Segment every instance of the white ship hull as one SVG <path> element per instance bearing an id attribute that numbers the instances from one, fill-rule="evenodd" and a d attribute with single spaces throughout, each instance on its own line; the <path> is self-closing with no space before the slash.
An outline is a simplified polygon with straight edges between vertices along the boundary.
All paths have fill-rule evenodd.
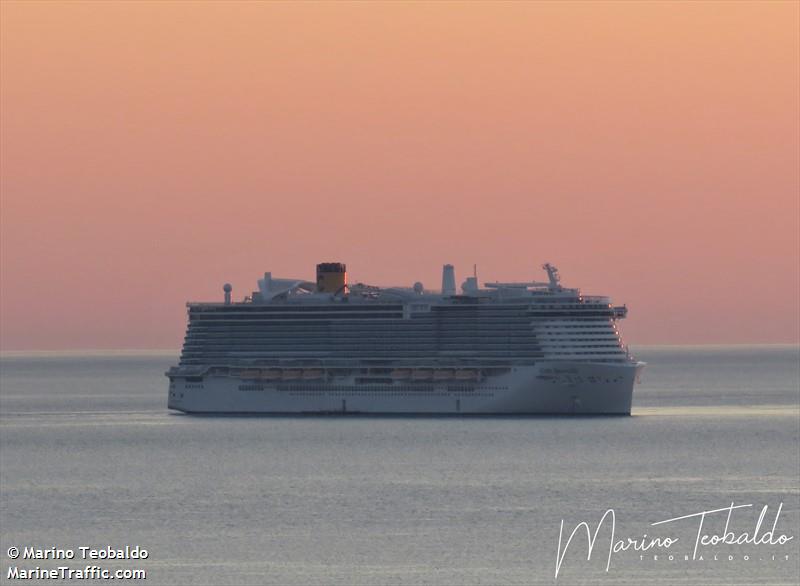
<path id="1" fill-rule="evenodd" d="M 528 366 L 510 367 L 505 374 L 483 377 L 477 381 L 437 380 L 437 372 L 421 372 L 418 377 L 430 377 L 424 384 L 413 378 L 418 373 L 410 373 L 408 381 L 379 385 L 357 384 L 354 378 L 281 381 L 210 375 L 189 377 L 174 376 L 169 389 L 169 408 L 187 413 L 228 414 L 399 414 L 458 415 L 523 414 L 630 415 L 634 384 L 645 363 L 615 363 L 555 361 Z"/>

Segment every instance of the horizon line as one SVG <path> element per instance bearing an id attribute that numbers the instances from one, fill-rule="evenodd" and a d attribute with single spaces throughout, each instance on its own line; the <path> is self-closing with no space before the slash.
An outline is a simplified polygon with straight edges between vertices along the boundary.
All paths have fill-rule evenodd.
<path id="1" fill-rule="evenodd" d="M 13 350 L 0 350 L 0 358 L 28 357 L 41 356 L 172 356 L 181 354 L 181 348 L 153 348 L 149 349 L 137 348 L 117 348 L 111 349 L 87 348 L 85 349 L 35 349 Z M 708 349 L 769 347 L 776 348 L 795 348 L 800 349 L 800 342 L 757 342 L 753 343 L 703 343 L 667 344 L 663 343 L 651 344 L 628 344 L 630 348 L 654 349 L 663 348 L 704 348 Z"/>

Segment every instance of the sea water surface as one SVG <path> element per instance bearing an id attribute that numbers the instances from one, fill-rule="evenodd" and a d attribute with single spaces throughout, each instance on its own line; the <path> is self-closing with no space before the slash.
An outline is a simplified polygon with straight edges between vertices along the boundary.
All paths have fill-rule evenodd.
<path id="1" fill-rule="evenodd" d="M 97 566 L 146 570 L 148 584 L 795 584 L 800 578 L 800 357 L 797 345 L 747 347 L 641 347 L 635 353 L 649 364 L 635 393 L 633 417 L 554 418 L 199 417 L 167 412 L 165 371 L 177 358 L 170 352 L 113 352 L 74 354 L 5 354 L 0 364 L 0 582 L 9 583 L 9 569 Z M 615 552 L 608 560 L 612 526 L 610 515 L 600 529 L 589 561 L 586 531 L 577 532 L 555 577 L 562 519 L 565 543 L 575 525 L 585 521 L 593 531 L 609 508 L 615 512 L 615 540 L 641 539 L 643 535 L 679 538 L 670 548 Z M 698 533 L 724 535 L 727 513 L 708 514 L 700 532 L 698 516 L 656 526 L 652 523 L 732 505 L 752 505 L 732 511 L 728 529 L 736 536 L 753 533 L 761 510 L 768 505 L 758 536 L 772 529 L 793 539 L 783 544 L 694 545 Z M 147 560 L 82 560 L 81 547 L 147 548 Z M 72 548 L 74 560 L 9 559 L 8 548 Z"/>

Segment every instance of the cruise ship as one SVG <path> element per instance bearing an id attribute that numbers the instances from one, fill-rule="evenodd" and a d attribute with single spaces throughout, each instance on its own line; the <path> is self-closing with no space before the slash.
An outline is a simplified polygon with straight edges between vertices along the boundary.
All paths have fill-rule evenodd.
<path id="1" fill-rule="evenodd" d="M 316 265 L 316 280 L 275 278 L 267 271 L 255 290 L 241 301 L 232 301 L 232 285 L 224 284 L 222 302 L 187 303 L 188 325 L 179 364 L 166 373 L 169 379 L 168 408 L 188 413 L 253 414 L 405 414 L 460 415 L 517 414 L 630 415 L 634 385 L 645 364 L 634 359 L 622 342 L 616 324 L 628 314 L 626 306 L 613 305 L 608 297 L 582 295 L 578 289 L 562 287 L 557 269 L 548 263 L 542 266 L 548 277 L 542 282 L 478 282 L 476 271 L 457 290 L 454 266 L 443 266 L 441 290 L 429 291 L 419 281 L 410 287 L 384 287 L 348 282 L 345 264 L 332 262 Z"/>

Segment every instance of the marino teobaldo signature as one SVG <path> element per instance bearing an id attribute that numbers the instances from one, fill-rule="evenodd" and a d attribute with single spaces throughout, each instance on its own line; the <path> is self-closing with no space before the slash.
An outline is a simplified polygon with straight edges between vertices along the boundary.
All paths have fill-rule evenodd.
<path id="1" fill-rule="evenodd" d="M 794 539 L 794 535 L 776 534 L 783 503 L 779 504 L 771 529 L 762 533 L 762 525 L 770 507 L 766 504 L 762 509 L 752 533 L 746 532 L 737 533 L 729 529 L 731 525 L 731 518 L 734 510 L 754 507 L 752 504 L 736 505 L 732 502 L 731 506 L 689 514 L 651 523 L 650 526 L 659 526 L 691 519 L 697 524 L 697 530 L 693 537 L 691 559 L 688 552 L 684 553 L 686 559 L 697 560 L 703 558 L 702 553 L 698 559 L 698 546 L 737 545 L 769 546 L 782 545 Z M 616 514 L 614 509 L 607 509 L 592 532 L 587 521 L 578 523 L 563 544 L 564 520 L 562 519 L 559 534 L 555 573 L 557 579 L 569 547 L 573 539 L 581 529 L 585 530 L 588 543 L 586 560 L 590 560 L 600 531 L 606 521 L 610 518 L 610 537 L 608 545 L 606 572 L 610 569 L 613 554 L 629 551 L 644 552 L 669 550 L 680 541 L 680 537 L 672 535 L 655 537 L 644 534 L 640 537 L 616 538 Z M 725 527 L 721 534 L 715 533 L 704 533 L 704 524 L 707 516 L 723 514 L 727 513 Z"/>

